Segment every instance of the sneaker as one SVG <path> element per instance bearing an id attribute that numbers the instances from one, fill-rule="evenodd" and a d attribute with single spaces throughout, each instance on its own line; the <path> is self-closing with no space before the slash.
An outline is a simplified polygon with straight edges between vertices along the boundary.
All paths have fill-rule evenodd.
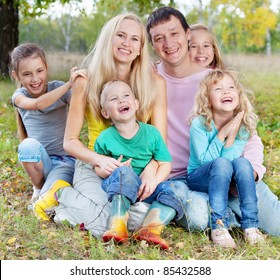
<path id="1" fill-rule="evenodd" d="M 67 187 L 71 187 L 71 185 L 67 182 L 63 180 L 57 180 L 46 193 L 37 200 L 33 207 L 33 211 L 36 217 L 44 221 L 50 221 L 50 218 L 47 213 L 52 209 L 57 206 L 58 206 L 58 202 L 56 198 L 56 192 L 62 188 Z"/>
<path id="2" fill-rule="evenodd" d="M 41 189 L 37 189 L 34 185 L 33 188 L 33 193 L 30 201 L 29 202 L 28 206 L 27 207 L 28 210 L 32 210 L 36 201 L 39 197 Z"/>
<path id="3" fill-rule="evenodd" d="M 220 229 L 215 229 L 211 231 L 211 239 L 215 245 L 217 245 L 226 248 L 235 248 L 237 247 L 233 239 L 226 228 L 218 228 Z"/>
<path id="4" fill-rule="evenodd" d="M 38 198 L 40 194 L 41 189 L 39 189 L 34 186 L 33 187 L 33 192 L 31 200 L 34 200 Z"/>
<path id="5" fill-rule="evenodd" d="M 249 243 L 250 245 L 254 245 L 258 243 L 264 243 L 265 241 L 264 235 L 256 228 L 248 228 L 244 230 L 244 237 L 245 241 Z"/>

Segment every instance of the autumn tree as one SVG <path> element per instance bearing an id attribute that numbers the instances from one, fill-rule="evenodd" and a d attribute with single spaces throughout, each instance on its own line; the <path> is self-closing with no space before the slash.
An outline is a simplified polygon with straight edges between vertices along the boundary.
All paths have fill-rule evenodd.
<path id="1" fill-rule="evenodd" d="M 78 3 L 83 0 L 8 0 L 0 0 L 0 77 L 8 75 L 9 52 L 18 44 L 19 34 L 19 16 L 25 19 L 28 18 L 34 18 L 43 14 L 46 9 L 53 3 L 57 2 L 62 4 L 71 3 Z M 105 0 L 92 0 L 92 5 L 97 7 L 96 11 L 105 20 L 116 14 L 125 10 L 130 11 L 136 11 L 140 15 L 151 12 L 152 9 L 161 5 L 161 0 L 121 0 L 117 1 Z M 68 32 L 69 30 L 70 22 L 68 20 L 64 34 L 65 38 L 69 43 L 70 37 Z M 174 0 L 169 0 L 169 5 L 174 5 Z M 67 47 L 69 50 L 69 45 Z"/>
<path id="2" fill-rule="evenodd" d="M 19 34 L 19 30 L 18 26 L 19 22 L 19 16 L 33 18 L 42 14 L 49 6 L 51 4 L 55 2 L 59 2 L 63 4 L 70 2 L 81 2 L 81 0 L 62 0 L 58 1 L 54 0 L 36 0 L 32 1 L 24 0 L 0 0 L 0 77 L 8 75 L 9 53 L 18 43 Z"/>
<path id="3" fill-rule="evenodd" d="M 18 32 L 19 14 L 18 5 L 17 1 L 9 0 L 0 0 L 0 75 L 4 75 L 8 74 L 9 51 L 18 44 Z"/>

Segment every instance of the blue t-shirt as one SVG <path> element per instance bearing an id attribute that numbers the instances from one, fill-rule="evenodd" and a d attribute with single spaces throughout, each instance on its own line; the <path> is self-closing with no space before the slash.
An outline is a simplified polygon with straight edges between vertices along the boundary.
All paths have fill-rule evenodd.
<path id="1" fill-rule="evenodd" d="M 28 137 L 33 138 L 40 142 L 46 150 L 49 155 L 59 155 L 63 156 L 68 155 L 63 148 L 63 142 L 66 123 L 71 96 L 71 90 L 69 90 L 59 99 L 55 103 L 48 107 L 42 110 L 27 110 L 20 108 L 15 105 L 15 100 L 19 95 L 23 95 L 30 98 L 34 98 L 27 92 L 27 88 L 21 87 L 15 91 L 12 97 L 12 102 L 19 112 L 27 132 Z M 51 91 L 63 85 L 65 83 L 61 81 L 53 81 L 48 83 L 47 92 Z"/>
<path id="2" fill-rule="evenodd" d="M 190 130 L 190 155 L 188 167 L 188 174 L 202 165 L 211 161 L 219 157 L 228 158 L 226 159 L 232 160 L 241 156 L 245 145 L 247 142 L 249 137 L 249 133 L 243 128 L 240 129 L 239 133 L 236 138 L 233 145 L 229 147 L 224 147 L 224 143 L 217 137 L 218 131 L 213 121 L 212 120 L 211 125 L 212 131 L 207 130 L 205 124 L 205 120 L 201 115 L 193 119 Z"/>

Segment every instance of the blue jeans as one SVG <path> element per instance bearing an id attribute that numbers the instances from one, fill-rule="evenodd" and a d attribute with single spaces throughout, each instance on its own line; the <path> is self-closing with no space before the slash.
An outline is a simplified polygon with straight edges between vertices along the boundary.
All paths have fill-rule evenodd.
<path id="1" fill-rule="evenodd" d="M 132 168 L 126 166 L 122 166 L 114 170 L 112 174 L 107 178 L 102 181 L 102 187 L 104 191 L 108 193 L 108 199 L 111 200 L 113 196 L 117 194 L 121 194 L 127 197 L 133 205 L 137 200 L 137 196 L 139 188 L 142 182 L 139 176 L 134 172 Z M 184 215 L 184 205 L 186 201 L 185 185 L 182 182 L 166 181 L 159 184 L 152 195 L 142 201 L 147 203 L 152 204 L 153 201 L 157 201 L 172 208 L 176 210 L 176 220 L 181 219 Z"/>
<path id="2" fill-rule="evenodd" d="M 55 181 L 60 180 L 64 180 L 72 185 L 73 176 L 74 172 L 75 160 L 72 156 L 63 156 L 55 155 L 49 156 L 45 149 L 40 142 L 32 138 L 25 138 L 20 144 L 18 148 L 18 157 L 21 162 L 32 162 L 37 163 L 42 161 L 43 165 L 43 173 L 45 181 L 40 193 L 42 194 L 47 191 L 48 191 L 51 186 Z"/>
<path id="3" fill-rule="evenodd" d="M 203 192 L 207 192 L 209 195 L 209 201 L 211 212 L 211 220 L 210 224 L 212 229 L 215 229 L 219 227 L 217 222 L 218 220 L 222 221 L 225 227 L 229 228 L 229 221 L 227 215 L 227 209 L 229 193 L 229 189 L 232 179 L 236 184 L 240 204 L 241 214 L 242 214 L 241 225 L 244 229 L 253 227 L 254 228 L 258 228 L 258 212 L 257 205 L 256 186 L 255 186 L 253 169 L 250 162 L 244 158 L 238 158 L 232 161 L 224 158 L 218 158 L 200 167 L 188 174 L 187 179 L 188 187 L 192 190 Z"/>

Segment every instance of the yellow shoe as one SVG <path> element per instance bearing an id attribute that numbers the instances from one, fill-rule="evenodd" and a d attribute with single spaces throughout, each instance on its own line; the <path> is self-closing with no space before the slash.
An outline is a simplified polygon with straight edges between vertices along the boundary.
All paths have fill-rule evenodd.
<path id="1" fill-rule="evenodd" d="M 58 181 L 54 182 L 50 189 L 40 198 L 36 202 L 33 207 L 33 211 L 36 217 L 41 220 L 46 221 L 50 221 L 50 219 L 46 213 L 46 210 L 50 210 L 56 206 L 58 206 L 58 203 L 55 197 L 55 193 L 60 189 L 66 187 L 71 187 L 71 185 L 67 182 L 63 180 L 56 180 Z"/>

